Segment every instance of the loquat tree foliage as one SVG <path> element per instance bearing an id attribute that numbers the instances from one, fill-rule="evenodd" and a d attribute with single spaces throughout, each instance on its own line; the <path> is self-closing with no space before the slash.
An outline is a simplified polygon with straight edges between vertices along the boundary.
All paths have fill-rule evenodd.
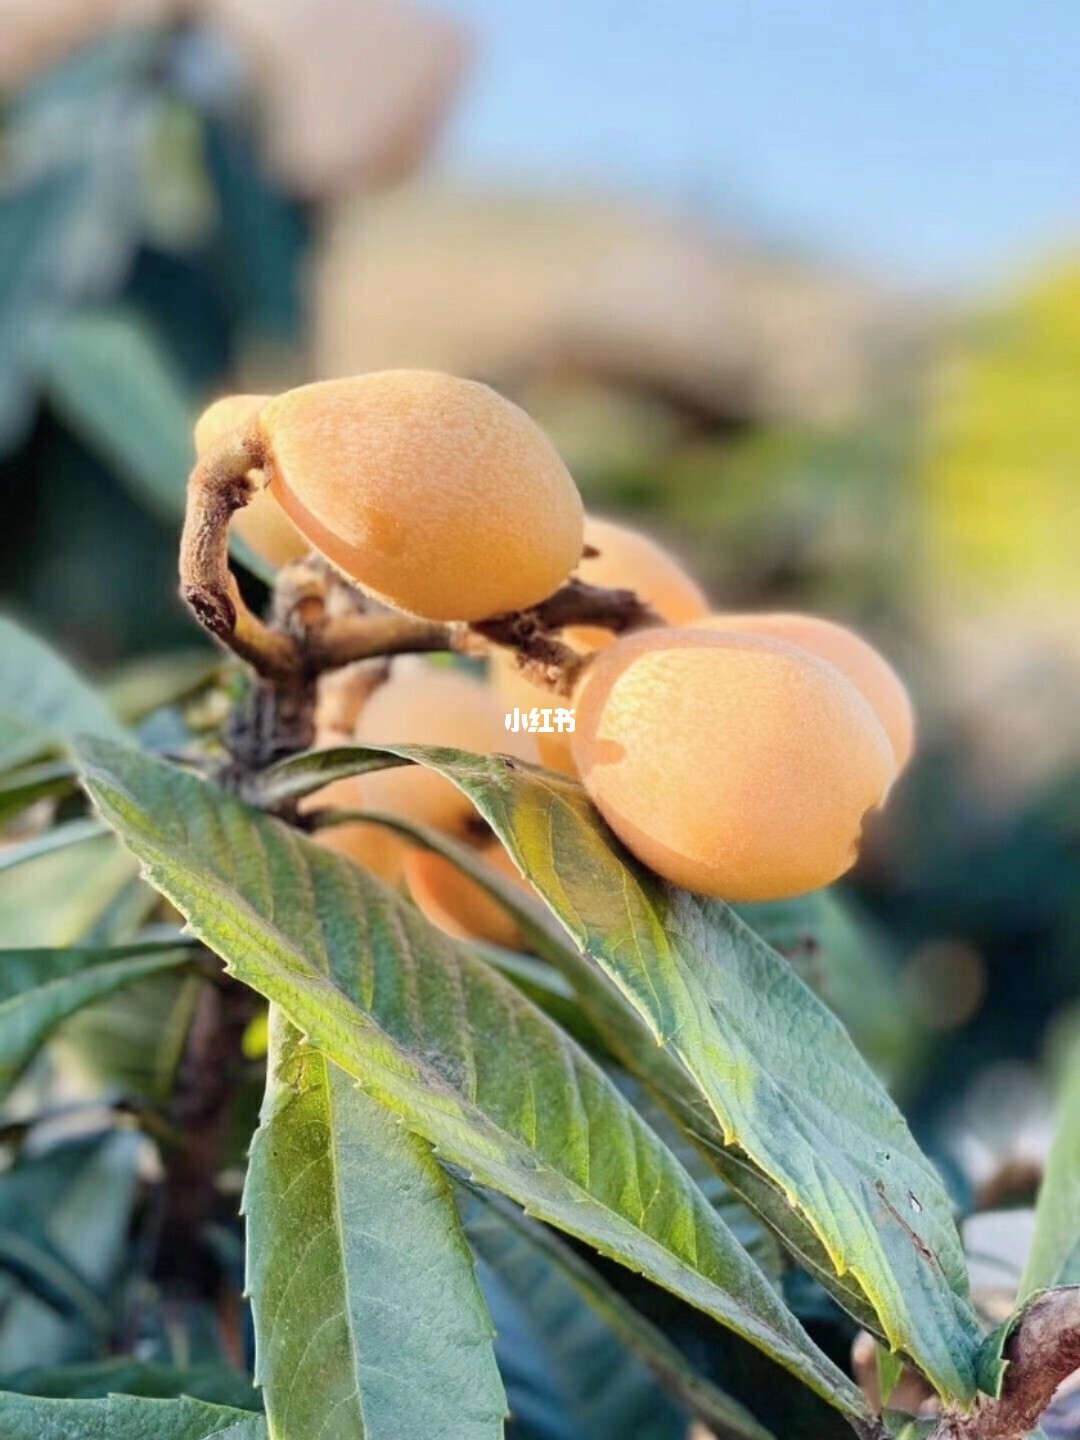
<path id="1" fill-rule="evenodd" d="M 0 1071 L 14 1156 L 0 1202 L 0 1279 L 20 1300 L 0 1311 L 0 1355 L 13 1346 L 0 1403 L 4 1439 L 491 1440 L 675 1440 L 696 1423 L 721 1440 L 1026 1438 L 1080 1354 L 1078 1087 L 1070 1081 L 1018 1309 L 994 1329 L 977 1313 L 949 1192 L 789 937 L 814 925 L 813 894 L 846 872 L 911 753 L 915 725 L 902 681 L 865 640 L 825 619 L 720 612 L 653 540 L 584 514 L 574 482 L 548 439 L 521 410 L 483 385 L 430 373 L 388 372 L 219 402 L 199 420 L 180 561 L 182 593 L 225 654 L 197 669 L 160 667 L 110 701 L 31 632 L 5 620 L 0 698 L 0 815 L 12 828 L 0 868 L 48 899 L 31 938 L 12 924 L 0 965 Z M 255 614 L 229 561 L 235 535 L 277 572 L 268 614 Z M 75 1060 L 97 1098 L 74 1126 L 55 1084 Z M 98 1274 L 65 1239 L 65 1213 L 94 1210 Z M 574 715 L 574 731 L 507 728 L 506 707 Z M 860 1331 L 878 1351 L 878 1392 L 854 1382 L 848 1355 Z"/>

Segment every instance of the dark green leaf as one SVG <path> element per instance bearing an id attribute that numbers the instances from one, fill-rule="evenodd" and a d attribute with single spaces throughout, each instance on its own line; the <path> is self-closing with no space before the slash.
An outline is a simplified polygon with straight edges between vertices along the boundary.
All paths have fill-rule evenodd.
<path id="1" fill-rule="evenodd" d="M 513 914 L 529 944 L 569 981 L 588 1020 L 629 1074 L 636 1076 L 675 1119 L 725 1185 L 777 1235 L 798 1260 L 860 1323 L 875 1333 L 881 1332 L 876 1314 L 852 1275 L 837 1276 L 820 1240 L 788 1202 L 783 1192 L 737 1151 L 726 1147 L 724 1134 L 714 1114 L 690 1076 L 670 1049 L 657 1045 L 643 1018 L 622 996 L 601 968 L 571 941 L 546 908 L 526 898 L 519 887 L 478 860 L 475 851 L 435 831 L 385 815 L 369 814 L 366 818 L 401 833 L 409 839 L 446 857 L 488 890 Z M 775 1260 L 751 1246 L 757 1259 L 768 1271 Z M 745 1227 L 739 1226 L 739 1237 L 746 1245 Z"/>
<path id="2" fill-rule="evenodd" d="M 39 358 L 40 379 L 52 402 L 91 451 L 99 455 L 141 500 L 166 521 L 181 522 L 185 511 L 187 478 L 195 459 L 192 430 L 198 408 L 163 344 L 138 314 L 122 310 L 84 311 L 73 313 L 51 330 Z M 248 569 L 270 581 L 274 571 L 239 542 L 233 543 Z"/>
<path id="3" fill-rule="evenodd" d="M 905 1121 L 836 1018 L 785 962 L 727 906 L 666 886 L 630 858 L 603 824 L 579 782 L 512 761 L 445 750 L 386 746 L 384 751 L 324 751 L 282 763 L 267 774 L 264 795 L 310 790 L 312 780 L 394 763 L 392 756 L 418 761 L 444 774 L 469 796 L 578 945 L 596 961 L 641 1016 L 657 1044 L 673 1054 L 707 1100 L 728 1146 L 735 1146 L 802 1213 L 841 1278 L 850 1272 L 872 1303 L 891 1346 L 910 1356 L 943 1396 L 965 1402 L 974 1398 L 979 1329 L 969 1299 L 966 1266 L 948 1195 L 932 1165 L 915 1145 Z"/>
<path id="4" fill-rule="evenodd" d="M 437 932 L 410 906 L 356 866 L 180 770 L 106 742 L 88 741 L 83 752 L 85 783 L 103 815 L 138 856 L 152 882 L 184 913 L 193 931 L 224 958 L 233 973 L 282 1007 L 295 1026 L 453 1162 L 549 1222 L 652 1278 L 751 1340 L 847 1415 L 865 1416 L 865 1402 L 855 1386 L 820 1353 L 683 1169 L 579 1047 L 473 952 Z"/>
<path id="5" fill-rule="evenodd" d="M 165 520 L 182 520 L 187 475 L 193 460 L 191 429 L 194 407 L 181 379 L 155 335 L 133 312 L 85 310 L 71 313 L 52 329 L 38 356 L 40 382 L 55 407 L 92 452 L 99 454 Z"/>
<path id="6" fill-rule="evenodd" d="M 467 1440 L 501 1437 L 507 1403 L 494 1357 L 493 1332 L 447 1182 L 426 1143 L 402 1128 L 398 1117 L 359 1091 L 351 1078 L 303 1041 L 277 1008 L 272 1007 L 269 1070 L 261 1123 L 254 1140 L 244 1200 L 248 1223 L 247 1291 L 253 1306 L 257 1349 L 256 1372 L 273 1432 L 280 1436 L 332 1434 L 339 1440 L 394 1440 L 401 1435 L 445 1434 Z"/>
<path id="7" fill-rule="evenodd" d="M 41 1253 L 62 1260 L 88 1291 L 104 1301 L 117 1278 L 123 1260 L 138 1179 L 137 1164 L 142 1141 L 133 1132 L 113 1131 L 57 1146 L 42 1154 L 22 1158 L 0 1177 L 0 1230 L 38 1247 Z M 100 1348 L 97 1317 L 87 1321 L 70 1313 L 59 1314 L 54 1305 L 26 1289 L 9 1296 L 0 1316 L 0 1352 L 5 1366 L 15 1370 L 31 1365 L 60 1364 L 92 1357 Z M 8 1436 L 0 1424 L 0 1435 Z"/>
<path id="8" fill-rule="evenodd" d="M 116 1395 L 101 1399 L 66 1400 L 33 1397 L 0 1392 L 0 1432 L 6 1440 L 212 1440 L 268 1440 L 267 1424 L 262 1416 L 193 1399 L 151 1399 Z"/>
<path id="9" fill-rule="evenodd" d="M 538 1379 L 518 1398 L 511 1385 L 510 1398 L 516 1422 L 543 1440 L 620 1440 L 629 1434 L 642 1440 L 685 1434 L 686 1420 L 667 1394 L 709 1425 L 717 1440 L 772 1440 L 768 1431 L 688 1364 L 676 1347 L 566 1243 L 500 1198 L 462 1190 L 461 1200 L 467 1235 L 481 1262 L 481 1275 L 501 1340 L 498 1350 L 504 1375 L 512 1376 L 519 1367 Z"/>
<path id="10" fill-rule="evenodd" d="M 0 1390 L 46 1398 L 103 1398 L 113 1394 L 163 1399 L 185 1396 L 238 1409 L 262 1412 L 261 1396 L 248 1377 L 225 1365 L 202 1364 L 180 1369 L 120 1358 L 103 1362 L 55 1368 L 34 1368 L 0 1378 Z"/>
<path id="11" fill-rule="evenodd" d="M 56 1027 L 83 1007 L 141 979 L 190 961 L 190 951 L 165 944 L 94 950 L 63 949 L 0 950 L 0 1100 L 8 1092 Z"/>

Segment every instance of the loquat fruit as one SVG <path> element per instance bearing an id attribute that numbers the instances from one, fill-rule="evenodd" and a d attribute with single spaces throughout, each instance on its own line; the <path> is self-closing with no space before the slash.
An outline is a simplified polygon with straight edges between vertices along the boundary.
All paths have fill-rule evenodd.
<path id="1" fill-rule="evenodd" d="M 482 681 L 457 669 L 397 661 L 390 679 L 376 689 L 360 713 L 352 738 L 356 744 L 413 744 L 451 747 L 482 754 L 501 752 L 535 763 L 539 758 L 534 735 L 506 731 L 504 714 Z M 465 840 L 474 835 L 479 818 L 470 801 L 448 780 L 426 767 L 412 765 L 373 772 L 363 777 L 365 807 L 435 828 Z"/>
<path id="2" fill-rule="evenodd" d="M 446 858 L 433 852 L 414 848 L 405 861 L 405 872 L 411 894 L 420 911 L 436 926 L 456 938 L 485 941 L 510 949 L 524 949 L 524 941 L 516 921 L 483 887 Z M 532 888 L 521 876 L 503 845 L 496 840 L 488 843 L 479 852 L 482 859 L 503 877 L 512 880 L 532 894 Z"/>
<path id="3" fill-rule="evenodd" d="M 584 785 L 605 820 L 632 853 L 661 876 L 688 889 L 738 902 L 791 897 L 832 882 L 856 861 L 863 816 L 883 802 L 897 770 L 890 740 L 866 699 L 837 668 L 793 645 L 762 637 L 696 630 L 651 630 L 621 638 L 594 657 L 578 691 L 574 757 Z"/>
<path id="4" fill-rule="evenodd" d="M 906 766 L 914 747 L 915 723 L 913 708 L 906 687 L 886 659 L 869 643 L 849 628 L 816 616 L 789 613 L 731 614 L 710 615 L 694 624 L 704 629 L 768 637 L 794 645 L 830 663 L 843 673 L 865 697 L 877 715 L 893 746 L 898 772 Z"/>
<path id="5" fill-rule="evenodd" d="M 556 590 L 578 562 L 582 548 L 583 510 L 576 486 L 550 440 L 520 408 L 482 384 L 435 372 L 397 369 L 312 384 L 285 392 L 258 411 L 265 467 L 274 496 L 306 539 L 369 593 L 395 607 L 434 620 L 474 621 L 532 606 Z"/>

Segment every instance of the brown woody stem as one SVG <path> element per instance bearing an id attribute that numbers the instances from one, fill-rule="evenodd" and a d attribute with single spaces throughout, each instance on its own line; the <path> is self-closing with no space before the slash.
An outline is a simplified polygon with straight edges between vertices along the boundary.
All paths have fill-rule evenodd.
<path id="1" fill-rule="evenodd" d="M 1080 1367 L 1080 1285 L 1051 1290 L 1033 1300 L 1024 1311 L 1007 1342 L 1004 1353 L 1008 1365 L 1000 1398 L 984 1400 L 970 1416 L 946 1415 L 933 1433 L 932 1440 L 1022 1440 L 1034 1430 L 1061 1383 Z"/>
<path id="2" fill-rule="evenodd" d="M 270 683 L 293 682 L 300 673 L 310 676 L 375 657 L 438 651 L 482 653 L 492 644 L 513 649 L 530 680 L 568 695 L 585 659 L 553 633 L 574 625 L 598 626 L 618 633 L 662 622 L 632 591 L 593 587 L 573 578 L 540 605 L 472 625 L 431 621 L 399 613 L 365 613 L 357 593 L 328 566 L 314 558 L 281 571 L 275 595 L 275 624 L 264 624 L 245 604 L 229 566 L 228 535 L 232 515 L 250 501 L 258 482 L 250 473 L 263 463 L 262 443 L 256 426 L 226 438 L 196 465 L 189 480 L 187 512 L 181 545 L 181 592 L 201 625 Z"/>

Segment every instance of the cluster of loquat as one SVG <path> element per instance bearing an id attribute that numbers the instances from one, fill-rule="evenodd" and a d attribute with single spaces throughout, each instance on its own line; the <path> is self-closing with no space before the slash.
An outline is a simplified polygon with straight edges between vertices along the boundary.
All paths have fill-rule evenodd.
<path id="1" fill-rule="evenodd" d="M 702 591 L 675 559 L 647 536 L 585 513 L 576 486 L 551 442 L 522 410 L 484 385 L 432 372 L 390 371 L 305 386 L 277 396 L 240 395 L 216 402 L 196 423 L 196 448 L 201 456 L 241 435 L 257 460 L 250 500 L 233 522 L 249 547 L 277 567 L 318 551 L 376 602 L 426 619 L 475 623 L 538 605 L 573 575 L 592 585 L 633 590 L 665 623 L 617 638 L 602 627 L 572 626 L 559 637 L 583 663 L 570 702 L 577 716 L 574 733 L 508 733 L 504 713 L 552 703 L 512 648 L 492 645 L 486 683 L 466 672 L 410 657 L 398 658 L 383 683 L 350 687 L 332 674 L 323 678 L 316 743 L 441 745 L 481 754 L 504 753 L 579 777 L 597 809 L 629 851 L 659 876 L 699 893 L 738 902 L 782 898 L 829 884 L 855 863 L 865 815 L 881 805 L 912 751 L 914 724 L 907 690 L 875 648 L 846 627 L 807 615 L 714 613 Z M 320 841 L 348 854 L 392 884 L 406 884 L 427 917 L 452 933 L 514 946 L 520 937 L 502 908 L 451 863 L 375 823 L 355 822 L 319 830 Z M 319 805 L 377 812 L 438 830 L 470 845 L 506 877 L 521 879 L 509 857 L 455 786 L 430 770 L 409 766 L 339 782 L 316 797 Z"/>

